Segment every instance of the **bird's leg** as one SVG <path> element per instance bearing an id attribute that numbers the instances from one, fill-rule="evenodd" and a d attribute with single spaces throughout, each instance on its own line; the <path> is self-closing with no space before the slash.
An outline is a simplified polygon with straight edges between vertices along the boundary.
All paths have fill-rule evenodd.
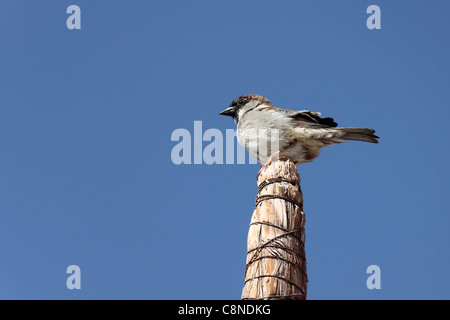
<path id="1" fill-rule="evenodd" d="M 258 173 L 258 177 L 262 170 L 263 170 L 270 166 L 273 161 L 282 160 L 284 161 L 288 159 L 288 158 L 284 156 L 280 156 L 281 152 L 283 152 L 292 147 L 295 145 L 296 141 L 294 141 L 285 147 L 277 151 L 270 156 L 266 162 L 267 163 L 262 164 L 262 165 Z"/>

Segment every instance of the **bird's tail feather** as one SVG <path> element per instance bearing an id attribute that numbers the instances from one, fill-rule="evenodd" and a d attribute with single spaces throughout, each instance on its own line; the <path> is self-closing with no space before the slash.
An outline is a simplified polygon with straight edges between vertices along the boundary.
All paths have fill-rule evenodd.
<path id="1" fill-rule="evenodd" d="M 367 128 L 360 128 L 345 127 L 335 128 L 340 130 L 345 133 L 344 134 L 338 138 L 346 140 L 352 140 L 363 141 L 373 143 L 378 143 L 378 141 L 379 137 L 374 134 L 375 130 Z"/>

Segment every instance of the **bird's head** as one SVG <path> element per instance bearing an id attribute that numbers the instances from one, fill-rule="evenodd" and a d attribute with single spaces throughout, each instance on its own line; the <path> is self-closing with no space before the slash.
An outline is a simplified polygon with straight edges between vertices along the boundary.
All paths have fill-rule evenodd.
<path id="1" fill-rule="evenodd" d="M 248 95 L 244 95 L 237 98 L 233 100 L 229 107 L 220 112 L 221 115 L 231 116 L 237 123 L 239 119 L 239 115 L 256 107 L 259 105 L 264 104 L 271 105 L 270 101 L 264 97 L 260 95 L 254 94 L 250 94 Z"/>

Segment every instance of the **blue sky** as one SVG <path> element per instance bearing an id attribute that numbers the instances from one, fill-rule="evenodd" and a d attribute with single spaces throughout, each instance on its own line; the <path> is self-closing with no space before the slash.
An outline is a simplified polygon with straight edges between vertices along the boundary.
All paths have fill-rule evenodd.
<path id="1" fill-rule="evenodd" d="M 448 187 L 450 150 L 448 140 L 450 57 L 448 1 L 192 1 L 8 1 L 3 1 L 0 13 L 0 166 L 0 299 L 239 299 L 243 287 L 247 234 L 257 189 L 256 176 L 260 166 L 253 164 L 174 165 L 171 158 L 173 130 L 183 128 L 194 134 L 194 121 L 202 121 L 203 131 L 213 127 L 222 131 L 235 128 L 232 119 L 217 114 L 239 95 L 251 93 L 263 94 L 277 106 L 296 109 L 310 109 L 334 118 L 342 126 L 374 127 L 381 139 L 379 145 L 354 142 L 326 148 L 315 162 L 300 166 L 306 216 L 306 245 L 309 299 L 449 299 L 450 276 Z M 81 7 L 81 30 L 66 29 L 66 8 L 73 3 Z M 366 8 L 373 3 L 381 8 L 381 30 L 368 30 Z M 81 290 L 69 290 L 66 286 L 68 265 L 78 265 L 81 270 Z M 381 290 L 368 290 L 366 268 L 375 264 L 381 268 Z"/>

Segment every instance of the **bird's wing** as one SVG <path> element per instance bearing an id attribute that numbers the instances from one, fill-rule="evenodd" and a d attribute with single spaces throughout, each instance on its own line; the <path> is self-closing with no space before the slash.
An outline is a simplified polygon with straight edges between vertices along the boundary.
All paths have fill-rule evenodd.
<path id="1" fill-rule="evenodd" d="M 276 108 L 278 112 L 284 112 L 288 117 L 292 118 L 296 125 L 300 127 L 324 128 L 329 127 L 337 127 L 338 124 L 334 121 L 334 119 L 329 117 L 325 118 L 321 118 L 319 112 L 314 112 L 309 110 L 305 110 L 297 111 L 286 109 L 280 108 Z"/>
<path id="2" fill-rule="evenodd" d="M 254 110 L 269 112 L 276 112 L 283 113 L 287 118 L 292 118 L 296 126 L 303 127 L 320 128 L 324 128 L 337 127 L 338 124 L 334 121 L 334 119 L 329 117 L 325 118 L 320 118 L 320 112 L 315 112 L 308 110 L 303 110 L 299 111 L 281 108 L 275 107 L 271 105 L 258 105 Z"/>

